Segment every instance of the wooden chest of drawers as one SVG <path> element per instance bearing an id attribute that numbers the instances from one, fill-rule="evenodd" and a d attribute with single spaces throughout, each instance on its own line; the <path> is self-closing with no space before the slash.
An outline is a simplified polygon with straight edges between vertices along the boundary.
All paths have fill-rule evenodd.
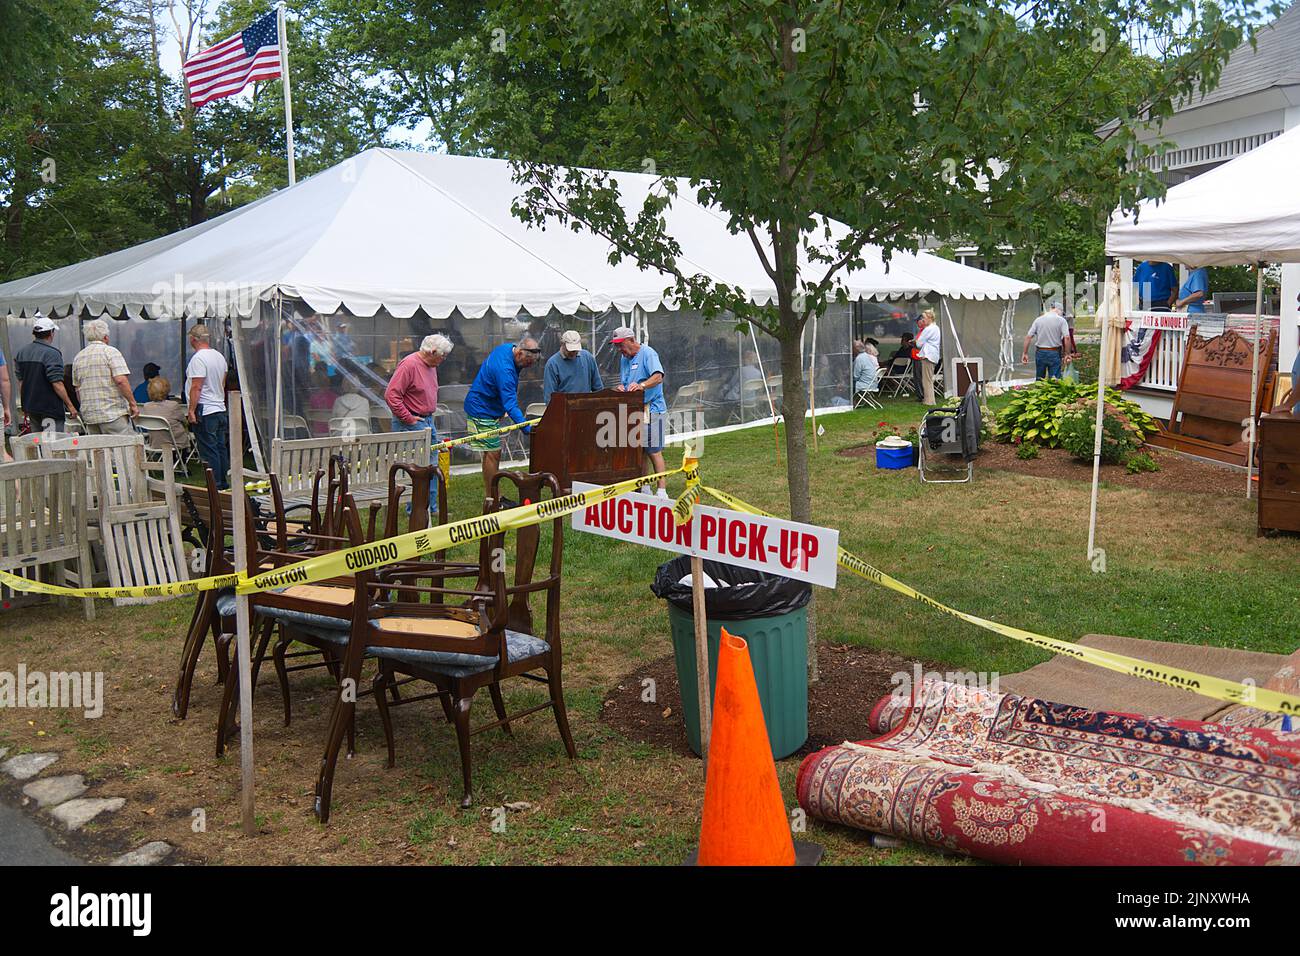
<path id="1" fill-rule="evenodd" d="M 1261 534 L 1268 530 L 1282 530 L 1300 532 L 1300 418 L 1288 413 L 1274 412 L 1261 417 L 1259 436 L 1258 529 Z"/>

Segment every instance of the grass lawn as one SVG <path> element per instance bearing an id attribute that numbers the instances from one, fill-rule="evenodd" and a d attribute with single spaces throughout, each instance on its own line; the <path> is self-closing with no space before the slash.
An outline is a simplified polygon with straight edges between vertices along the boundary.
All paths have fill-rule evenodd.
<path id="1" fill-rule="evenodd" d="M 104 851 L 153 839 L 169 839 L 192 861 L 219 863 L 678 863 L 697 837 L 702 785 L 699 762 L 625 739 L 598 718 L 603 696 L 637 665 L 670 652 L 666 612 L 648 588 L 663 553 L 573 532 L 566 539 L 563 611 L 566 691 L 580 760 L 568 762 L 548 713 L 525 718 L 511 740 L 494 731 L 474 737 L 476 808 L 459 812 L 459 771 L 454 734 L 434 702 L 395 710 L 399 766 L 386 771 L 378 718 L 367 700 L 358 709 L 358 754 L 336 774 L 332 823 L 321 828 L 311 815 L 311 796 L 333 684 L 324 676 L 292 675 L 294 723 L 284 729 L 275 679 L 263 680 L 255 701 L 260 839 L 240 838 L 237 746 L 220 762 L 212 754 L 217 691 L 210 649 L 201 660 L 188 721 L 172 720 L 169 703 L 190 600 L 123 609 L 100 601 L 97 621 L 86 625 L 76 607 L 43 606 L 0 615 L 0 669 L 104 671 L 107 709 L 98 721 L 62 711 L 0 709 L 0 748 L 63 751 L 55 772 L 84 772 L 96 795 L 129 797 L 126 809 L 96 827 Z M 1099 544 L 1107 550 L 1107 573 L 1093 573 L 1086 559 L 1088 484 L 979 469 L 972 485 L 920 485 L 914 471 L 877 472 L 871 458 L 848 458 L 834 452 L 866 442 L 879 421 L 915 424 L 920 406 L 896 401 L 881 411 L 862 410 L 819 418 L 825 429 L 810 465 L 817 522 L 839 528 L 843 546 L 946 604 L 1066 640 L 1094 632 L 1285 653 L 1295 650 L 1300 621 L 1293 575 L 1300 546 L 1294 538 L 1257 539 L 1253 503 L 1239 497 L 1105 487 L 1100 505 Z M 819 591 L 814 603 L 820 640 L 875 647 L 965 670 L 1015 672 L 1047 658 L 1043 652 L 967 625 L 847 574 L 836 591 Z M 775 459 L 771 429 L 759 428 L 707 438 L 703 458 L 704 479 L 776 514 L 788 514 L 783 464 Z M 809 838 L 825 845 L 827 864 L 951 862 L 922 848 L 873 849 L 862 833 L 809 821 Z M 482 487 L 476 475 L 452 479 L 452 515 L 477 513 Z M 796 758 L 778 764 L 788 806 L 792 806 Z M 536 689 L 513 687 L 506 694 L 517 706 L 538 697 Z M 642 707 L 639 685 L 627 683 L 627 707 Z M 496 828 L 491 808 L 516 803 Z M 474 703 L 480 720 L 492 711 L 484 693 Z M 195 810 L 202 810 L 207 827 L 196 833 Z M 862 700 L 863 737 L 871 700 Z"/>

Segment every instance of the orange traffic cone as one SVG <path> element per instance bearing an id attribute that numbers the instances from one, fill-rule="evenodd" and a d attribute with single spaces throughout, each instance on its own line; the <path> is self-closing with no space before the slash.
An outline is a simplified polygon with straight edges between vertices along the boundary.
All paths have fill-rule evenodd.
<path id="1" fill-rule="evenodd" d="M 821 855 L 821 847 L 800 843 L 798 857 L 785 810 L 746 642 L 721 629 L 699 851 L 688 861 L 708 866 L 784 866 L 816 863 Z"/>

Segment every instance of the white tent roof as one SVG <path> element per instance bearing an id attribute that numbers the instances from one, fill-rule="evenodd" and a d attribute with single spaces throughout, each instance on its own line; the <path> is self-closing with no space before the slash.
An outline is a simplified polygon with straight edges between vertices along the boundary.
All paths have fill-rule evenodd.
<path id="1" fill-rule="evenodd" d="M 611 266 L 606 240 L 554 224 L 544 230 L 529 227 L 511 215 L 511 204 L 522 191 L 507 161 L 373 148 L 345 162 L 213 220 L 113 254 L 0 285 L 0 312 L 62 314 L 77 310 L 163 317 L 182 313 L 220 317 L 246 316 L 277 292 L 304 300 L 315 312 L 332 313 L 342 307 L 365 317 L 382 308 L 401 318 L 420 308 L 437 319 L 456 311 L 473 318 L 486 312 L 544 314 L 552 307 L 562 311 L 673 307 L 663 293 L 672 284 L 665 274 L 626 261 Z M 728 233 L 725 214 L 694 202 L 696 192 L 683 179 L 667 217 L 668 233 L 681 244 L 680 265 L 689 274 L 706 274 L 744 289 L 756 303 L 770 302 L 776 294 L 747 236 Z M 851 298 L 938 294 L 977 299 L 1013 299 L 1036 286 L 924 254 L 895 253 L 887 270 L 878 249 L 867 249 L 865 268 L 842 274 Z M 637 210 L 658 177 L 620 172 L 616 176 L 626 207 Z M 844 236 L 847 226 L 831 221 L 832 236 Z M 813 261 L 804 275 L 821 274 Z"/>
<path id="2" fill-rule="evenodd" d="M 1300 261 L 1300 128 L 1294 128 L 1244 155 L 1169 189 L 1163 201 L 1144 201 L 1134 218 L 1113 214 L 1107 230 L 1106 254 L 1198 266 Z"/>

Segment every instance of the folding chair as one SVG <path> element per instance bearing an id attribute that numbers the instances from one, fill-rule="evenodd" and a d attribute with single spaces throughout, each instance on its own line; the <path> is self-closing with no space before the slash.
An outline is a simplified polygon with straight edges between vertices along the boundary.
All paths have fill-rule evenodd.
<path id="1" fill-rule="evenodd" d="M 919 427 L 920 437 L 918 472 L 922 483 L 967 483 L 973 479 L 973 460 L 978 451 L 979 433 L 981 425 L 981 414 L 978 402 L 978 383 L 972 383 L 959 405 L 932 409 L 925 414 Z M 931 465 L 930 456 L 935 456 L 935 463 L 941 462 L 949 471 L 953 470 L 952 456 L 959 456 L 964 460 L 965 478 L 931 478 L 926 475 L 927 464 Z"/>
<path id="2" fill-rule="evenodd" d="M 878 389 L 870 390 L 856 390 L 854 396 L 854 408 L 865 407 L 876 409 L 883 409 L 883 405 L 874 397 Z"/>
<path id="3" fill-rule="evenodd" d="M 170 453 L 172 468 L 174 472 L 185 474 L 189 463 L 196 453 L 193 440 L 189 441 L 183 450 L 176 441 L 168 421 L 162 417 L 141 414 L 133 421 L 137 431 L 146 436 L 145 449 L 146 459 L 162 462 L 162 452 Z"/>
<path id="4" fill-rule="evenodd" d="M 891 360 L 890 364 L 884 368 L 878 380 L 878 391 L 886 397 L 898 397 L 906 393 L 915 393 L 912 371 L 912 360 L 904 356 L 898 356 Z"/>

